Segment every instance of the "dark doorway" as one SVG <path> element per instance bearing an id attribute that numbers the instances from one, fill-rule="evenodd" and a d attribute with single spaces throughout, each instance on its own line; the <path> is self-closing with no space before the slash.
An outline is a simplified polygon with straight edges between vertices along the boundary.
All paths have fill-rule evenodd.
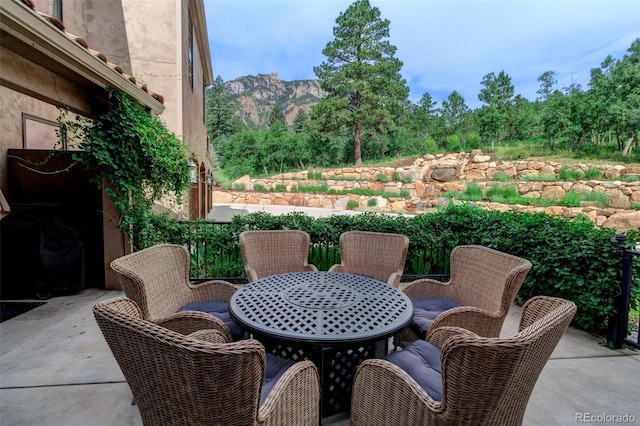
<path id="1" fill-rule="evenodd" d="M 89 287 L 104 287 L 104 261 L 102 215 L 102 194 L 92 180 L 93 174 L 72 159 L 72 155 L 68 152 L 41 150 L 10 150 L 8 152 L 8 168 L 9 184 L 6 196 L 12 212 L 0 222 L 0 290 L 2 299 L 29 298 L 47 298 L 60 294 L 67 294 Z"/>

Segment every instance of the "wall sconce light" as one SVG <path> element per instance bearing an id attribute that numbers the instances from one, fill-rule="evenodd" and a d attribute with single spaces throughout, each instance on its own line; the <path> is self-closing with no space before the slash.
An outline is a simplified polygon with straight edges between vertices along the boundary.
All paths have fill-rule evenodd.
<path id="1" fill-rule="evenodd" d="M 212 175 L 211 171 L 207 170 L 206 175 L 206 184 L 209 186 L 213 185 L 212 184 Z"/>
<path id="2" fill-rule="evenodd" d="M 198 166 L 193 161 L 193 159 L 190 159 L 188 165 L 190 177 L 190 183 L 197 183 L 198 181 L 197 174 L 198 170 Z"/>

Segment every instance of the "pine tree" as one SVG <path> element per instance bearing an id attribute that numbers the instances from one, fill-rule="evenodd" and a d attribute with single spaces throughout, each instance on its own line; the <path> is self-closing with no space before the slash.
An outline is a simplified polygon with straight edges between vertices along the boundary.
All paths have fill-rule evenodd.
<path id="1" fill-rule="evenodd" d="M 325 131 L 338 133 L 345 129 L 351 129 L 354 135 L 355 153 L 355 165 L 361 165 L 361 143 L 363 134 L 386 133 L 394 128 L 396 121 L 402 112 L 402 106 L 408 95 L 408 88 L 400 73 L 402 62 L 394 56 L 397 49 L 387 40 L 389 36 L 389 21 L 381 19 L 379 9 L 371 6 L 368 0 L 358 0 L 340 14 L 333 29 L 334 40 L 328 43 L 322 52 L 326 57 L 326 61 L 314 69 L 321 86 L 329 95 L 314 108 L 314 115 L 322 122 Z"/>

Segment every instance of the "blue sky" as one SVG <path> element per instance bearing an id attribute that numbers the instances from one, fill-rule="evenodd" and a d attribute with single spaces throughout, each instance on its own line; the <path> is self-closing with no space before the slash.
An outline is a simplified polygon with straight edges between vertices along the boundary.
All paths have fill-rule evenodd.
<path id="1" fill-rule="evenodd" d="M 560 1 L 548 0 L 523 1 L 519 0 L 488 1 L 484 0 L 370 0 L 371 5 L 380 9 L 381 17 L 390 21 L 390 42 L 397 47 L 396 57 L 404 63 L 401 72 L 410 89 L 410 101 L 417 102 L 426 91 L 440 104 L 454 90 L 461 94 L 471 109 L 483 105 L 477 99 L 483 76 L 504 70 L 511 78 L 516 93 L 535 101 L 540 84 L 536 79 L 546 71 L 557 71 L 558 88 L 568 87 L 573 81 L 588 89 L 590 70 L 599 66 L 608 55 L 620 60 L 635 39 L 640 38 L 640 0 L 609 1 L 583 0 Z M 332 40 L 335 20 L 353 1 L 331 0 L 204 0 L 214 76 L 230 81 L 241 76 L 276 73 L 285 81 L 317 78 L 312 69 L 326 60 L 321 50 Z"/>

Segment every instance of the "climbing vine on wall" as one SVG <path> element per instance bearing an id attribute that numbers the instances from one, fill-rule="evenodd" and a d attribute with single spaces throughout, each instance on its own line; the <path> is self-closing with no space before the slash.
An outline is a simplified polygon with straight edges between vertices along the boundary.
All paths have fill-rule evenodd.
<path id="1" fill-rule="evenodd" d="M 139 237 L 148 225 L 154 202 L 166 195 L 173 193 L 177 194 L 177 203 L 181 200 L 180 194 L 188 189 L 189 181 L 186 147 L 175 134 L 169 131 L 159 118 L 131 100 L 125 95 L 113 90 L 106 90 L 106 108 L 97 116 L 92 119 L 80 116 L 70 117 L 69 111 L 62 111 L 58 119 L 62 135 L 67 138 L 69 145 L 80 150 L 73 152 L 74 159 L 96 173 L 95 181 L 100 188 L 103 176 L 110 184 L 105 190 L 121 214 L 119 226 L 131 237 L 135 249 L 140 247 Z"/>

